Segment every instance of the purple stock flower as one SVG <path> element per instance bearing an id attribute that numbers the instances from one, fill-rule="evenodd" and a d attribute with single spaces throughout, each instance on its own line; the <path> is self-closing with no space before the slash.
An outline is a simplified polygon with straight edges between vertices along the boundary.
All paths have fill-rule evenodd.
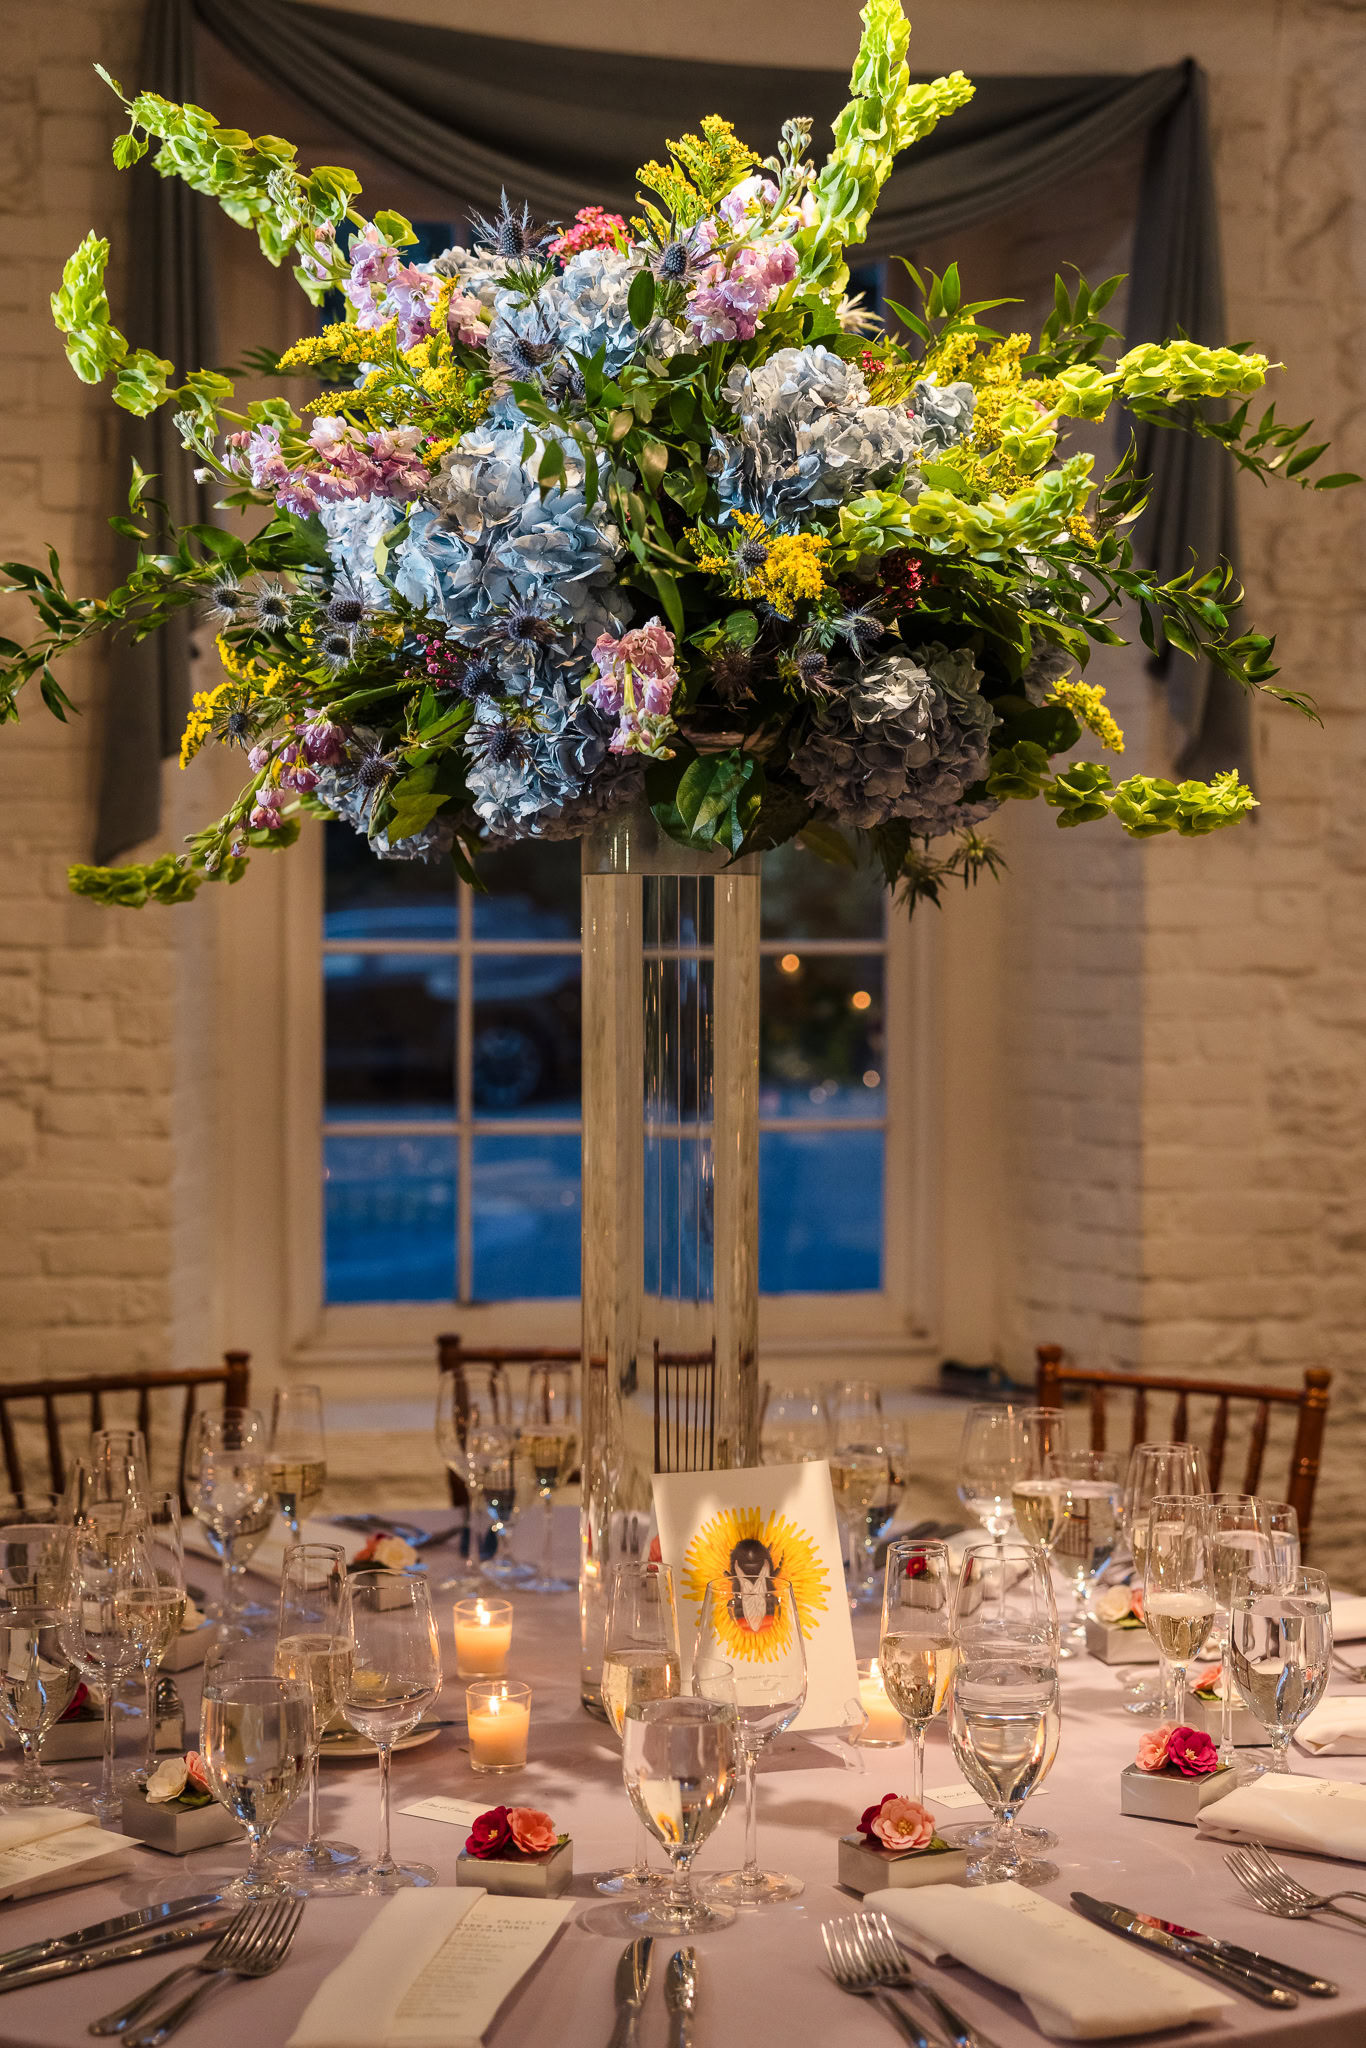
<path id="1" fill-rule="evenodd" d="M 796 273 L 797 255 L 790 242 L 766 236 L 753 244 L 743 244 L 728 257 L 718 257 L 701 270 L 687 305 L 687 316 L 702 342 L 752 339 L 761 317 Z"/>
<path id="2" fill-rule="evenodd" d="M 346 757 L 346 744 L 349 734 L 348 728 L 320 714 L 303 727 L 299 736 L 306 759 L 314 766 L 333 767 L 340 765 Z"/>

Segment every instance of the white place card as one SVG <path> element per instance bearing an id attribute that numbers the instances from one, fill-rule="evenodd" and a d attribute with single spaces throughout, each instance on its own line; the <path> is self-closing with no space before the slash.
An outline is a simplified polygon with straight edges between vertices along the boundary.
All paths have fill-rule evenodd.
<path id="1" fill-rule="evenodd" d="M 61 1809 L 0 1816 L 0 1899 L 18 1899 L 115 1875 L 125 1869 L 133 1852 L 141 1845 L 133 1838 L 98 1827 L 87 1814 Z"/>
<path id="2" fill-rule="evenodd" d="M 479 1817 L 490 1809 L 475 1802 L 464 1801 L 441 1795 L 435 1795 L 407 1805 L 398 1810 L 404 1815 L 458 1826 L 468 1832 Z"/>
<path id="3" fill-rule="evenodd" d="M 287 2048 L 479 2048 L 499 2009 L 542 1954 L 573 1909 L 573 1902 L 493 1896 L 480 1888 L 405 1890 L 390 1898 L 343 1963 L 323 1983 L 302 2016 Z"/>
<path id="4" fill-rule="evenodd" d="M 935 1805 L 959 1808 L 971 1805 L 987 1805 L 982 1797 L 965 1781 L 961 1781 L 947 1786 L 926 1788 L 924 1795 L 925 1800 Z M 1030 1803 L 1048 1794 L 1048 1786 L 1039 1786 L 1030 1795 Z"/>

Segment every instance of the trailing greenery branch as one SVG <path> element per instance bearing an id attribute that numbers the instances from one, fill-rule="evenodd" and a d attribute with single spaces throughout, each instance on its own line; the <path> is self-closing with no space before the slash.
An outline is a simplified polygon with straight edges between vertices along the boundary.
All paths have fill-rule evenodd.
<path id="1" fill-rule="evenodd" d="M 1115 784 L 1106 766 L 1078 761 L 1051 776 L 1048 752 L 1026 740 L 992 754 L 985 786 L 986 794 L 999 800 L 1028 800 L 1040 795 L 1059 812 L 1059 827 L 1070 827 L 1114 816 L 1132 837 L 1145 838 L 1173 831 L 1184 837 L 1199 836 L 1232 824 L 1258 804 L 1235 770 L 1225 771 L 1207 782 L 1192 779 L 1179 783 L 1137 774 Z"/>

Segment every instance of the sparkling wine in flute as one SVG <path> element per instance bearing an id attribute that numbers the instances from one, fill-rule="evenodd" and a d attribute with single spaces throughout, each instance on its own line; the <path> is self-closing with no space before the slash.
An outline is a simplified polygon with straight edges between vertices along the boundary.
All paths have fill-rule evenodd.
<path id="1" fill-rule="evenodd" d="M 959 1692 L 950 1734 L 955 1755 L 967 1781 L 996 1811 L 1019 1805 L 1045 1776 L 1057 1751 L 1060 1734 L 1060 1716 L 1052 1690 L 1047 1704 L 1034 1702 L 1027 1691 L 1017 1695 L 991 1688 L 962 1687 Z"/>
<path id="2" fill-rule="evenodd" d="M 1069 1514 L 1068 1489 L 1060 1479 L 1041 1479 L 1015 1482 L 1012 1492 L 1013 1511 L 1022 1536 L 1026 1542 L 1051 1550 L 1061 1535 Z"/>
<path id="3" fill-rule="evenodd" d="M 201 1707 L 201 1745 L 215 1797 L 251 1831 L 267 1832 L 287 1809 L 301 1784 L 309 1753 L 308 1717 L 283 1707 L 208 1693 Z"/>
<path id="4" fill-rule="evenodd" d="M 943 1709 L 958 1654 L 949 1635 L 933 1636 L 889 1632 L 881 1638 L 878 1665 L 887 1695 L 905 1720 L 914 1723 L 926 1723 Z"/>
<path id="5" fill-rule="evenodd" d="M 118 1596 L 117 1607 L 121 1623 L 138 1646 L 141 1653 L 139 1661 L 158 1663 L 180 1632 L 184 1616 L 185 1594 L 183 1587 L 168 1584 L 129 1588 Z"/>
<path id="6" fill-rule="evenodd" d="M 326 1479 L 326 1459 L 302 1460 L 271 1456 L 268 1461 L 269 1482 L 280 1512 L 293 1525 L 309 1513 L 322 1496 Z"/>
<path id="7" fill-rule="evenodd" d="M 831 1482 L 840 1508 L 849 1520 L 868 1513 L 886 1476 L 886 1464 L 870 1459 L 841 1459 L 837 1456 L 830 1463 Z"/>
<path id="8" fill-rule="evenodd" d="M 523 1440 L 523 1447 L 533 1472 L 538 1491 L 548 1492 L 563 1484 L 573 1468 L 577 1451 L 577 1434 L 572 1431 L 540 1431 L 529 1433 Z"/>
<path id="9" fill-rule="evenodd" d="M 312 1701 L 315 1732 L 321 1733 L 340 1705 L 352 1666 L 352 1647 L 348 1638 L 320 1631 L 298 1633 L 280 1638 L 276 1647 L 274 1665 L 277 1677 L 303 1679 L 308 1685 Z"/>
<path id="10" fill-rule="evenodd" d="M 1188 1665 L 1209 1632 L 1216 1611 L 1213 1591 L 1153 1589 L 1145 1595 L 1144 1623 L 1168 1662 L 1183 1668 Z"/>
<path id="11" fill-rule="evenodd" d="M 627 1708 L 632 1704 L 676 1696 L 680 1689 L 680 1671 L 678 1659 L 671 1650 L 662 1647 L 609 1651 L 604 1659 L 602 1681 L 603 1703 L 616 1733 L 621 1736 Z"/>
<path id="12" fill-rule="evenodd" d="M 423 1714 L 436 1698 L 440 1688 L 392 1678 L 388 1674 L 355 1668 L 346 1684 L 342 1704 L 346 1718 L 355 1730 L 380 1745 L 390 1745 L 417 1726 Z"/>

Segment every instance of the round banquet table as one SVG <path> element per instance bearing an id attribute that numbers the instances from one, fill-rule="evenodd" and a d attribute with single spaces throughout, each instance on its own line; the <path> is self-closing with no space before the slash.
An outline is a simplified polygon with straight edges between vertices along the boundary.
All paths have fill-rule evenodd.
<path id="1" fill-rule="evenodd" d="M 435 1865 L 442 1883 L 453 1885 L 464 1829 L 402 1814 L 402 1806 L 438 1793 L 487 1805 L 514 1803 L 544 1808 L 574 1840 L 573 1916 L 486 2034 L 487 2048 L 604 2048 L 612 2029 L 614 1968 L 629 1929 L 618 1907 L 593 1891 L 592 1874 L 631 1858 L 635 1833 L 613 1734 L 579 1707 L 576 1598 L 515 1594 L 511 1674 L 533 1686 L 529 1766 L 520 1774 L 494 1777 L 470 1769 L 463 1725 L 463 1683 L 455 1677 L 450 1599 L 438 1610 L 448 1677 L 435 1714 L 452 1719 L 431 1742 L 393 1758 L 395 1855 Z M 1146 1725 L 1120 1710 L 1121 1682 L 1113 1670 L 1089 1658 L 1064 1665 L 1062 1742 L 1051 1776 L 1025 1817 L 1048 1825 L 1061 1839 L 1051 1855 L 1061 1873 L 1046 1893 L 1064 1904 L 1073 1888 L 1264 1951 L 1339 1982 L 1339 1999 L 1306 2000 L 1284 2017 L 1236 1997 L 1222 2023 L 1153 2039 L 1235 2044 L 1273 2039 L 1277 2048 L 1359 2048 L 1366 2039 L 1366 1936 L 1341 1923 L 1275 1921 L 1251 1905 L 1224 1867 L 1220 1847 L 1183 1826 L 1120 1816 L 1119 1777 Z M 837 1989 L 825 1968 L 820 1922 L 860 1907 L 835 1885 L 836 1837 L 887 1790 L 906 1789 L 909 1749 L 852 1750 L 833 1736 L 785 1736 L 768 1755 L 759 1786 L 760 1858 L 806 1880 L 798 1900 L 743 1913 L 732 1928 L 696 1939 L 702 1982 L 694 2048 L 877 2047 L 901 2038 L 876 2010 Z M 283 2048 L 308 2000 L 384 1903 L 366 1896 L 310 1899 L 287 1963 L 266 1983 L 222 1986 L 177 2037 L 188 2048 Z M 0 1908 L 0 1948 L 63 1932 L 161 1899 L 203 1891 L 244 1863 L 244 1852 L 232 1844 L 177 1859 L 141 1848 L 124 1876 Z M 204 1947 L 0 1995 L 0 2042 L 7 2048 L 88 2048 L 87 2024 Z M 925 1973 L 1000 2048 L 1043 2040 L 1015 1996 L 959 1967 Z M 322 1769 L 323 1830 L 372 1850 L 378 1804 L 375 1764 L 329 1760 Z M 654 1977 L 638 2034 L 639 2048 L 665 2048 L 669 2032 L 661 1985 L 671 1941 L 656 1941 Z M 735 1864 L 743 1850 L 743 1807 L 739 1795 L 697 1864 L 700 1871 Z M 927 1740 L 926 1787 L 959 1781 L 941 1717 Z M 1351 1884 L 1352 1867 L 1292 1856 L 1287 1865 L 1317 1890 Z M 1295 1751 L 1295 1768 L 1321 1775 L 1360 1778 L 1366 1759 L 1310 1760 Z M 877 1616 L 854 1617 L 860 1655 L 876 1652 Z M 197 1674 L 178 1676 L 193 1727 Z M 426 1554 L 434 1584 L 448 1574 L 448 1552 Z M 301 1800 L 276 1835 L 298 1838 Z M 945 1821 L 978 1818 L 984 1807 L 944 1809 Z"/>

